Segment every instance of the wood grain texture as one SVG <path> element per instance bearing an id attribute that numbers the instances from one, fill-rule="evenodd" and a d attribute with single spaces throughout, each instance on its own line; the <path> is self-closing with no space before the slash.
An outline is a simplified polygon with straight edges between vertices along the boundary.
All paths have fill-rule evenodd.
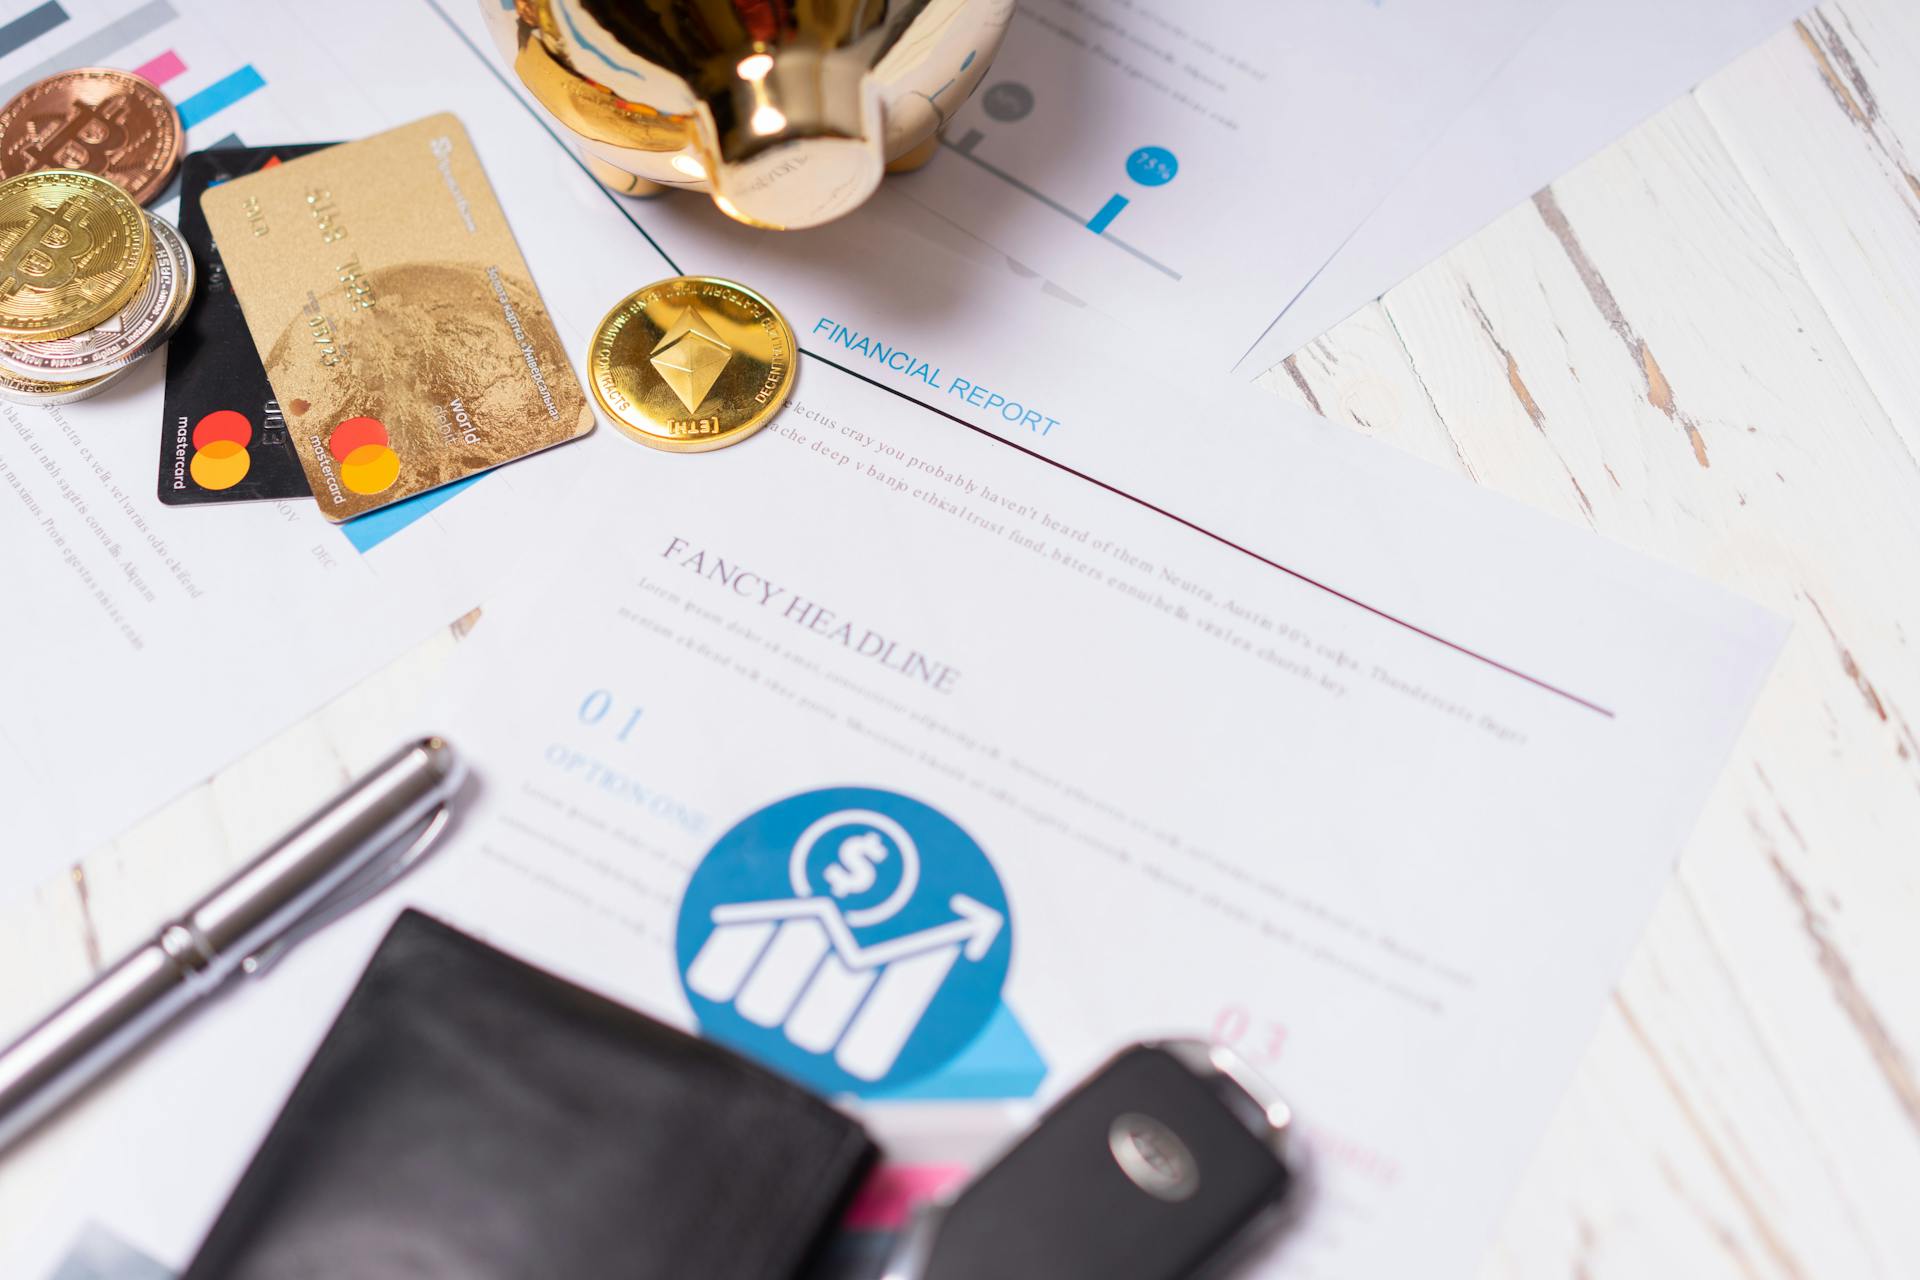
<path id="1" fill-rule="evenodd" d="M 1485 1263 L 1485 1279 L 1920 1277 L 1920 588 L 1920 6 L 1909 0 L 1850 0 L 1822 7 L 1266 375 L 1262 385 L 1339 423 L 1733 588 L 1793 618 L 1794 633 Z M 418 694 L 454 647 L 457 627 L 118 840 L 0 921 L 0 1028 L 9 1027 L 144 931 L 347 774 L 417 729 Z M 50 1168 L 63 1139 L 58 1127 L 22 1159 L 0 1164 L 0 1232 L 31 1220 L 31 1172 Z"/>
<path id="2" fill-rule="evenodd" d="M 1502 491 L 1730 586 L 1792 617 L 1795 632 L 1508 1218 L 1487 1277 L 1904 1277 L 1920 1275 L 1920 928 L 1920 755 L 1910 711 L 1920 692 L 1920 179 L 1920 7 L 1894 0 L 1825 5 L 1277 369 L 1264 385 Z M 1406 415 L 1389 426 L 1361 405 L 1391 402 Z"/>

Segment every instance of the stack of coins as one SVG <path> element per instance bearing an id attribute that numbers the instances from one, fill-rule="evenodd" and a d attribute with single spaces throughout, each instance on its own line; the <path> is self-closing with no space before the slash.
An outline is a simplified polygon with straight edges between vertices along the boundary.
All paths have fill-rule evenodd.
<path id="1" fill-rule="evenodd" d="M 154 85 L 127 72 L 92 67 L 53 75 L 21 91 L 0 113 L 0 399 L 57 405 L 95 396 L 167 341 L 182 321 L 194 293 L 192 256 L 175 228 L 140 208 L 166 189 L 182 153 L 184 134 L 177 112 Z"/>

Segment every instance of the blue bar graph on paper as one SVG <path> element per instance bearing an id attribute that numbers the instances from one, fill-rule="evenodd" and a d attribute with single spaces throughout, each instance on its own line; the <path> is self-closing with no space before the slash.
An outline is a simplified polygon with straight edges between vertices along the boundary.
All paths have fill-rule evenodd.
<path id="1" fill-rule="evenodd" d="M 169 0 L 150 0 L 73 43 L 52 53 L 0 85 L 0 99 L 11 98 L 21 89 L 41 78 L 62 70 L 111 62 L 122 49 L 158 30 L 178 16 Z"/>
<path id="2" fill-rule="evenodd" d="M 1104 232 L 1114 219 L 1129 203 L 1126 197 L 1116 194 L 1110 198 L 1086 224 L 1087 228 L 1097 234 Z"/>
<path id="3" fill-rule="evenodd" d="M 69 16 L 56 0 L 47 1 L 0 26 L 0 56 L 5 56 L 67 21 Z"/>
<path id="4" fill-rule="evenodd" d="M 264 80 L 251 64 L 247 64 L 177 104 L 184 125 L 191 128 L 265 86 Z"/>
<path id="5" fill-rule="evenodd" d="M 481 473 L 420 494 L 344 523 L 340 527 L 350 543 L 363 554 L 430 512 L 481 478 Z"/>

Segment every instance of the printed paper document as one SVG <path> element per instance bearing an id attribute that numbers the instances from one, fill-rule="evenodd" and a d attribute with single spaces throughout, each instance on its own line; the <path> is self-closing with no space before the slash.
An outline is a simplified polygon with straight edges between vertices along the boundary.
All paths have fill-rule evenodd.
<path id="1" fill-rule="evenodd" d="M 807 356 L 795 402 L 759 440 L 691 462 L 601 434 L 559 550 L 497 598 L 460 661 L 445 728 L 472 755 L 485 787 L 455 838 L 418 878 L 313 943 L 146 1056 L 88 1119 L 102 1137 L 65 1198 L 72 1216 L 34 1242 L 58 1253 L 82 1219 L 172 1266 L 189 1256 L 394 910 L 413 901 L 602 991 L 683 1025 L 753 1024 L 770 1064 L 803 1076 L 830 1059 L 876 1131 L 891 1141 L 900 1109 L 1048 1099 L 1127 1038 L 1187 1030 L 1235 1045 L 1294 1101 L 1319 1190 L 1311 1214 L 1266 1263 L 1266 1275 L 1470 1274 L 1778 645 L 1780 624 L 1753 606 L 1236 388 L 1186 391 L 1232 465 L 1206 468 L 1218 521 L 1153 499 L 914 404 L 891 388 Z M 863 924 L 806 856 L 791 879 L 715 885 L 713 866 L 743 819 L 850 791 L 903 798 L 961 829 L 982 861 L 917 822 L 919 882 L 936 888 L 911 934 Z M 900 842 L 878 822 L 823 852 L 856 894 L 894 892 Z M 1007 965 L 973 1039 L 924 1055 L 915 1036 L 997 954 Z M 575 213 L 577 234 L 619 247 L 622 274 L 663 271 L 604 201 Z M 544 282 L 557 314 L 595 314 L 609 282 L 574 271 Z M 1175 393 L 1142 374 L 1132 388 L 1149 405 Z M 897 1090 L 868 1090 L 910 1061 L 922 1069 Z"/>
<path id="2" fill-rule="evenodd" d="M 1782 30 L 1806 7 L 1801 0 L 1695 0 L 1680 6 L 1660 0 L 1564 0 L 1547 18 L 1318 273 L 1238 366 L 1243 374 L 1263 372 L 1556 179 L 1767 37 Z"/>

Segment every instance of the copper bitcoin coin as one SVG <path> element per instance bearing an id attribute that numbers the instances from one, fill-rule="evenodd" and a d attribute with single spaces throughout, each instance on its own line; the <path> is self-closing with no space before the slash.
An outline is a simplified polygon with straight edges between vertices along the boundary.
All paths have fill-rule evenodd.
<path id="1" fill-rule="evenodd" d="M 110 179 L 144 205 L 159 195 L 170 181 L 183 152 L 184 130 L 176 108 L 154 84 L 132 73 L 108 68 L 82 68 L 52 75 L 25 88 L 0 110 L 0 179 L 45 169 L 77 169 Z"/>

